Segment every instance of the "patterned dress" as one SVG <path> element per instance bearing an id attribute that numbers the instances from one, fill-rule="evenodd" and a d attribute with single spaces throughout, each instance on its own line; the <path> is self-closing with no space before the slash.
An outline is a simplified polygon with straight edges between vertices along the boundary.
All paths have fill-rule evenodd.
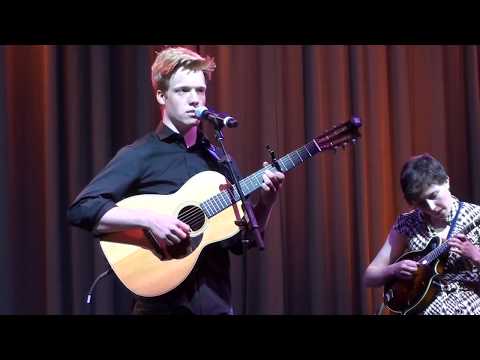
<path id="1" fill-rule="evenodd" d="M 443 274 L 436 278 L 435 285 L 441 288 L 439 294 L 434 300 L 422 313 L 426 315 L 464 315 L 471 314 L 480 315 L 480 268 L 467 259 L 449 251 Z M 398 217 L 394 225 L 395 230 L 408 238 L 407 251 L 418 251 L 424 249 L 432 238 L 438 235 L 435 229 L 429 224 L 421 210 L 415 209 Z M 451 235 L 453 235 L 460 232 L 480 216 L 480 206 L 464 202 Z M 475 246 L 480 247 L 480 228 L 475 228 L 466 235 Z M 454 218 L 460 204 L 458 199 L 453 197 L 454 201 L 450 214 L 450 221 Z"/>

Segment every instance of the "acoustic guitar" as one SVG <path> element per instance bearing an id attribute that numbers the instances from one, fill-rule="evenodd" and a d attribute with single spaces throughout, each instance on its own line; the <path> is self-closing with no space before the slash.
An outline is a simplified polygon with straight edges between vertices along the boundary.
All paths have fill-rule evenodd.
<path id="1" fill-rule="evenodd" d="M 190 178 L 176 193 L 168 195 L 146 194 L 128 197 L 117 203 L 118 206 L 132 209 L 148 209 L 164 215 L 173 215 L 191 227 L 192 231 L 188 240 L 172 246 L 160 248 L 151 233 L 142 229 L 134 229 L 102 235 L 100 241 L 100 246 L 108 262 L 118 278 L 131 292 L 144 297 L 159 296 L 172 290 L 184 281 L 192 270 L 203 248 L 210 244 L 227 239 L 238 233 L 240 229 L 235 223 L 244 217 L 239 194 L 234 185 L 229 184 L 226 178 L 218 172 L 204 171 Z M 287 172 L 316 154 L 329 150 L 334 150 L 356 142 L 360 135 L 361 119 L 354 116 L 351 120 L 335 127 L 281 158 L 277 162 L 282 172 Z M 260 188 L 263 182 L 262 176 L 267 169 L 273 171 L 276 167 L 269 165 L 242 179 L 239 183 L 245 196 Z"/>

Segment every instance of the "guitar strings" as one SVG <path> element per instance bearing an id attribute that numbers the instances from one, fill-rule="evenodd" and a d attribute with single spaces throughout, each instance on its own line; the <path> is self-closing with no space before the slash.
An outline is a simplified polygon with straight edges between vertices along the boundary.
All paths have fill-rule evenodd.
<path id="1" fill-rule="evenodd" d="M 234 194 L 233 199 L 227 191 L 223 191 L 216 195 L 205 201 L 201 204 L 204 208 L 213 209 L 214 213 L 210 215 L 214 215 L 218 213 L 217 204 L 215 200 L 216 196 L 218 198 L 222 206 L 218 207 L 221 212 L 226 208 L 225 205 L 228 207 L 233 203 L 238 196 L 235 186 L 231 186 L 234 190 Z M 186 223 L 191 225 L 195 225 L 200 223 L 204 221 L 205 214 L 202 208 L 193 207 L 186 211 L 179 216 L 179 220 Z M 277 169 L 271 164 L 259 170 L 248 177 L 240 181 L 240 186 L 246 185 L 247 181 L 249 181 L 255 185 L 255 181 L 261 186 L 264 182 L 259 180 L 266 170 L 273 171 Z M 227 194 L 227 199 L 230 201 L 223 205 L 224 198 L 224 194 Z M 282 158 L 278 160 L 281 164 L 283 162 Z M 320 141 L 320 145 L 324 145 L 324 142 Z M 286 168 L 285 164 L 282 165 Z"/>
<path id="2" fill-rule="evenodd" d="M 447 247 L 447 242 L 444 242 L 438 246 L 428 254 L 418 261 L 420 261 L 421 262 L 427 260 L 428 264 L 429 264 L 433 261 L 438 258 L 438 256 L 442 255 L 448 246 Z M 462 234 L 467 235 L 472 231 L 478 226 L 480 225 L 480 218 L 476 218 L 476 219 L 467 225 L 466 225 L 464 229 L 460 230 L 457 234 Z"/>
<path id="3" fill-rule="evenodd" d="M 213 209 L 214 213 L 210 215 L 215 215 L 219 212 L 217 208 L 217 203 L 214 198 L 218 198 L 222 206 L 218 207 L 220 211 L 222 211 L 236 200 L 239 194 L 234 185 L 232 185 L 234 194 L 233 199 L 230 193 L 226 191 L 223 191 L 200 204 L 205 208 Z M 195 225 L 204 221 L 205 211 L 201 208 L 197 207 L 193 207 L 180 214 L 178 218 L 181 221 L 191 225 Z M 260 180 L 266 170 L 275 171 L 276 169 L 271 163 L 265 167 L 259 170 L 248 177 L 240 181 L 240 186 L 242 187 L 249 181 L 254 184 L 257 182 L 260 187 L 264 182 Z M 223 204 L 225 194 L 227 194 L 228 203 Z M 282 158 L 278 160 L 281 164 L 283 162 Z M 285 164 L 282 165 L 286 168 Z"/>
<path id="4" fill-rule="evenodd" d="M 223 191 L 205 201 L 201 204 L 204 208 L 213 209 L 214 213 L 212 215 L 218 214 L 217 206 L 221 212 L 222 211 L 233 203 L 238 196 L 238 192 L 234 186 L 232 186 L 235 193 L 232 200 L 232 196 L 227 191 Z M 204 214 L 203 209 L 197 207 L 193 207 L 180 215 L 179 220 L 186 222 L 194 221 L 192 220 L 198 221 L 199 217 L 203 218 Z M 247 179 L 253 183 L 253 180 L 250 178 L 255 178 L 261 187 L 262 182 L 258 178 L 259 175 L 263 175 L 266 169 L 273 171 L 274 167 L 270 165 L 262 169 L 261 169 L 247 178 L 243 179 L 240 183 L 241 186 L 245 184 Z M 218 206 L 218 202 L 213 199 L 217 197 L 222 206 Z M 223 203 L 225 200 L 225 194 L 229 202 Z M 198 214 L 199 209 L 203 213 Z M 210 202 L 210 205 L 207 203 Z"/>

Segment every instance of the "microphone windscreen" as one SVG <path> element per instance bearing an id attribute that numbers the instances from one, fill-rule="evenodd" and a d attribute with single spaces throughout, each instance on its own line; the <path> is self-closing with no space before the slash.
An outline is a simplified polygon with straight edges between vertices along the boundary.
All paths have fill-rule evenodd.
<path id="1" fill-rule="evenodd" d="M 195 116 L 198 118 L 202 118 L 205 111 L 208 111 L 208 108 L 204 106 L 198 106 L 200 107 L 195 108 Z"/>

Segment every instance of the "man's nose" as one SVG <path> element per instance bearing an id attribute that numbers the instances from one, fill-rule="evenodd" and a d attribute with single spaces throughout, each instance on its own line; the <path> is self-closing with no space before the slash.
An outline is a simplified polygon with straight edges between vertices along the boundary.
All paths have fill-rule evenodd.
<path id="1" fill-rule="evenodd" d="M 199 97 L 196 91 L 195 90 L 191 90 L 189 94 L 189 104 L 196 105 L 200 104 L 199 103 Z"/>

